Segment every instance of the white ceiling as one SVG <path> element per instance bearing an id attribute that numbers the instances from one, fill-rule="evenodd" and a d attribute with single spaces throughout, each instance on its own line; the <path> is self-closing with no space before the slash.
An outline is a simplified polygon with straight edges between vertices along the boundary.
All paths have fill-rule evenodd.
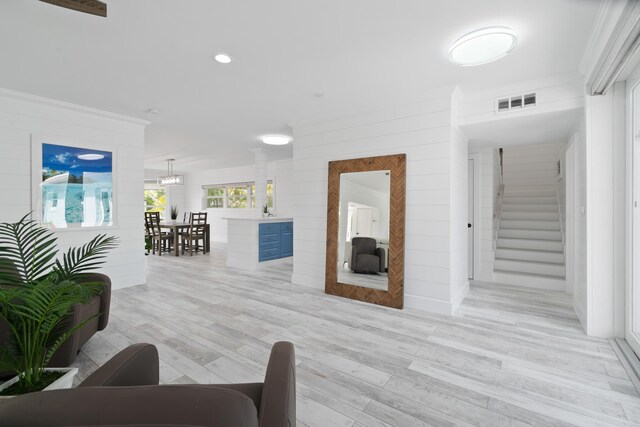
<path id="1" fill-rule="evenodd" d="M 251 149 L 260 146 L 259 136 L 268 133 L 291 133 L 287 123 L 325 116 L 331 116 L 377 108 L 428 89 L 458 84 L 465 90 L 497 86 L 576 70 L 602 0 L 455 0 L 441 1 L 409 0 L 219 0 L 107 0 L 109 17 L 105 19 L 64 9 L 35 0 L 2 0 L 0 7 L 0 83 L 2 87 L 151 120 L 146 139 L 145 167 L 164 169 L 166 157 L 176 158 L 176 170 L 203 169 L 252 164 Z M 455 39 L 469 31 L 493 24 L 513 27 L 519 35 L 519 45 L 510 55 L 492 64 L 476 67 L 458 67 L 447 62 L 447 49 Z M 270 148 L 270 160 L 292 157 L 292 146 Z M 227 66 L 212 61 L 213 53 L 228 52 L 235 60 Z M 148 108 L 161 111 L 157 116 L 145 113 Z"/>

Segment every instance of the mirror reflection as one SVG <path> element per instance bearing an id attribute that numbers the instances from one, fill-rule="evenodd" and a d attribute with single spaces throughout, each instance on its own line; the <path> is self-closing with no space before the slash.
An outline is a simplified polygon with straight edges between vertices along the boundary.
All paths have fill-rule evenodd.
<path id="1" fill-rule="evenodd" d="M 337 278 L 339 283 L 356 285 L 381 290 L 388 291 L 388 272 L 390 193 L 390 170 L 385 170 L 374 171 L 345 173 L 340 174 L 340 192 Z"/>

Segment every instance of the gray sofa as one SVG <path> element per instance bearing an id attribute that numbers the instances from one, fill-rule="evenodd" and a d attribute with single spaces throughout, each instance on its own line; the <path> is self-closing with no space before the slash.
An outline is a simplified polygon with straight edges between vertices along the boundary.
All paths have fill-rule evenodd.
<path id="1" fill-rule="evenodd" d="M 32 393 L 0 401 L 0 419 L 2 425 L 19 427 L 62 426 L 154 426 L 287 427 L 296 425 L 295 355 L 293 344 L 287 342 L 278 342 L 273 346 L 267 368 L 264 383 L 207 385 L 159 385 L 159 363 L 157 348 L 150 344 L 135 344 L 121 351 L 74 389 L 49 391 Z"/>

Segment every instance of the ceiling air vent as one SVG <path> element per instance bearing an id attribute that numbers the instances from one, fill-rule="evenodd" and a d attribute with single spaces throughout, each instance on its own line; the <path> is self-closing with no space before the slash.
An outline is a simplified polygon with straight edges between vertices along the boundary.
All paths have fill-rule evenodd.
<path id="1" fill-rule="evenodd" d="M 496 113 L 498 113 L 515 110 L 520 110 L 524 108 L 528 108 L 536 106 L 536 93 L 527 93 L 527 94 L 511 96 L 510 97 L 498 98 L 496 101 Z"/>

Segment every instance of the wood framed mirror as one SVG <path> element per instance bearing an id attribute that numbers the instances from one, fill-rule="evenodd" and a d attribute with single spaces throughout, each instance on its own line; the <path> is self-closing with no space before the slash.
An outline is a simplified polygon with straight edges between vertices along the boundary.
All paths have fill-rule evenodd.
<path id="1" fill-rule="evenodd" d="M 404 263 L 406 176 L 406 154 L 391 155 L 329 162 L 328 181 L 328 195 L 325 293 L 381 305 L 402 309 L 404 300 Z"/>

